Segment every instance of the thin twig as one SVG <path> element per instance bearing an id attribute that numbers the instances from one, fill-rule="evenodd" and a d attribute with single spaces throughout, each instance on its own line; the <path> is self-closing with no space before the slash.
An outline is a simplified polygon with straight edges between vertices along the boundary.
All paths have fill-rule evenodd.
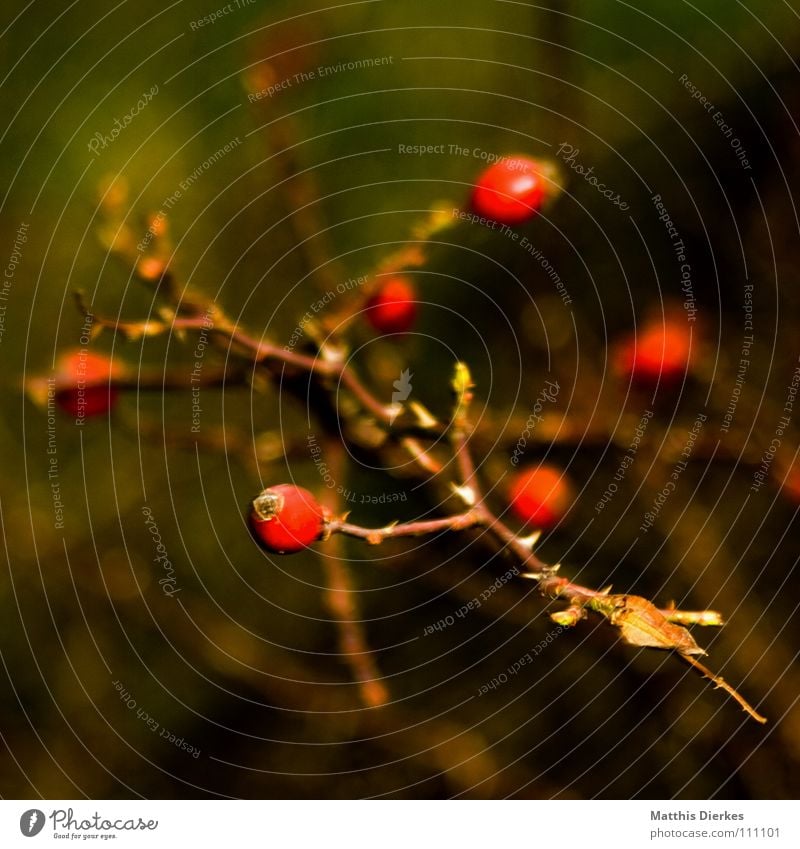
<path id="1" fill-rule="evenodd" d="M 358 538 L 376 546 L 388 538 L 409 537 L 481 527 L 515 557 L 544 596 L 568 601 L 569 608 L 553 615 L 566 624 L 574 624 L 589 610 L 606 618 L 629 644 L 676 650 L 680 657 L 733 697 L 754 720 L 766 722 L 733 688 L 690 655 L 703 653 L 683 624 L 720 625 L 722 617 L 714 611 L 659 610 L 644 598 L 610 594 L 610 588 L 596 591 L 555 575 L 559 567 L 545 564 L 532 552 L 537 535 L 524 539 L 511 530 L 492 513 L 481 494 L 468 439 L 471 430 L 467 414 L 472 397 L 472 380 L 465 363 L 457 364 L 452 385 L 457 399 L 452 421 L 446 426 L 416 413 L 415 432 L 433 439 L 448 432 L 458 479 L 453 488 L 469 509 L 465 512 L 437 519 L 391 524 L 382 528 L 365 528 L 338 518 L 327 522 L 327 535 L 340 534 Z M 420 468 L 430 474 L 432 462 L 421 443 L 407 439 L 411 433 L 395 423 L 396 410 L 380 402 L 351 368 L 346 357 L 330 356 L 331 352 L 318 343 L 315 357 L 249 336 L 214 304 L 204 306 L 198 302 L 188 316 L 176 310 L 163 312 L 160 318 L 143 322 L 117 322 L 93 316 L 96 328 L 109 327 L 131 338 L 168 332 L 206 331 L 210 337 L 246 354 L 253 365 L 293 367 L 319 378 L 324 389 L 334 393 L 340 385 L 350 393 L 366 415 L 374 418 L 408 453 Z M 347 585 L 347 575 L 337 570 L 330 574 L 331 586 L 338 590 Z M 349 644 L 363 646 L 362 635 L 349 629 L 341 638 Z M 338 617 L 344 624 L 347 607 L 337 594 Z M 366 680 L 377 677 L 361 668 L 356 677 Z M 80 308 L 89 313 L 81 299 Z M 371 657 L 366 650 L 357 653 Z M 348 612 L 347 622 L 355 618 Z"/>
<path id="2" fill-rule="evenodd" d="M 706 678 L 714 683 L 717 687 L 722 689 L 730 695 L 742 708 L 748 715 L 756 721 L 762 724 L 767 724 L 767 718 L 760 714 L 730 685 L 720 676 L 715 674 L 695 658 L 689 655 L 678 652 L 680 658 L 685 662 L 696 669 Z"/>
<path id="3" fill-rule="evenodd" d="M 330 540 L 321 559 L 327 582 L 327 590 L 324 596 L 326 605 L 336 623 L 340 652 L 358 686 L 362 702 L 368 707 L 378 707 L 390 701 L 390 695 L 388 689 L 381 679 L 380 671 L 374 655 L 370 648 L 361 619 L 351 572 L 346 560 L 342 538 L 335 538 Z M 343 483 L 345 451 L 341 442 L 330 437 L 325 440 L 324 449 L 327 464 L 333 479 Z M 340 508 L 338 493 L 333 489 L 327 489 L 322 499 L 329 511 L 334 514 Z"/>
<path id="4" fill-rule="evenodd" d="M 390 538 L 413 537 L 428 535 L 446 531 L 460 531 L 482 524 L 482 517 L 477 511 L 470 511 L 465 513 L 452 515 L 439 519 L 416 521 L 402 524 L 398 523 L 391 524 L 381 528 L 367 528 L 338 519 L 331 520 L 326 527 L 328 535 L 339 534 L 365 540 L 371 545 L 377 545 Z"/>

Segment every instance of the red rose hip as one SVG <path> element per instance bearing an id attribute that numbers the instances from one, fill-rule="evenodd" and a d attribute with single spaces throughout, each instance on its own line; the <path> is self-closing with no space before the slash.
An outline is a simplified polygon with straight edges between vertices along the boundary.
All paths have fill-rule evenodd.
<path id="1" fill-rule="evenodd" d="M 471 208 L 474 213 L 506 225 L 514 225 L 527 221 L 540 211 L 546 194 L 546 184 L 541 165 L 534 160 L 523 156 L 515 156 L 503 160 L 489 167 L 480 175 L 471 198 Z"/>
<path id="2" fill-rule="evenodd" d="M 291 484 L 280 484 L 264 490 L 252 502 L 250 516 L 250 525 L 255 536 L 264 548 L 272 552 L 281 554 L 299 552 L 322 536 L 325 524 L 325 512 L 322 507 L 308 490 Z"/>
<path id="3" fill-rule="evenodd" d="M 62 410 L 78 418 L 99 416 L 107 413 L 115 404 L 119 394 L 117 388 L 109 386 L 110 379 L 119 374 L 120 370 L 107 357 L 81 349 L 64 353 L 57 362 L 56 375 L 56 402 Z"/>
<path id="4" fill-rule="evenodd" d="M 617 349 L 615 361 L 616 370 L 622 375 L 643 386 L 652 386 L 659 382 L 672 383 L 681 378 L 686 372 L 691 362 L 692 346 L 692 335 L 687 323 L 676 319 L 669 319 L 649 321 L 639 330 L 636 336 L 626 341 Z"/>
<path id="5" fill-rule="evenodd" d="M 543 465 L 521 471 L 513 478 L 509 492 L 509 500 L 512 513 L 522 522 L 543 529 L 552 527 L 561 519 L 573 500 L 572 487 L 562 470 L 552 466 Z"/>
<path id="6" fill-rule="evenodd" d="M 399 275 L 389 278 L 369 300 L 366 305 L 366 318 L 375 330 L 381 333 L 404 333 L 410 330 L 414 323 L 417 313 L 417 295 L 415 287 L 407 277 Z"/>

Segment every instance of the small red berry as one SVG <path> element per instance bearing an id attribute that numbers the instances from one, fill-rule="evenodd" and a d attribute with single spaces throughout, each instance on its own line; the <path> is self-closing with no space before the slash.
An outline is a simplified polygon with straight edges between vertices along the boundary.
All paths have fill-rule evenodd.
<path id="1" fill-rule="evenodd" d="M 543 465 L 519 472 L 512 482 L 509 493 L 510 506 L 513 513 L 521 522 L 541 528 L 553 527 L 563 516 L 573 500 L 572 486 L 561 469 L 551 466 Z"/>
<path id="2" fill-rule="evenodd" d="M 61 409 L 75 417 L 92 417 L 106 414 L 115 404 L 119 394 L 117 388 L 108 386 L 110 379 L 120 373 L 120 369 L 113 364 L 107 357 L 81 349 L 64 353 L 58 360 L 56 372 L 56 401 Z"/>
<path id="3" fill-rule="evenodd" d="M 383 284 L 377 293 L 370 298 L 365 307 L 367 320 L 379 333 L 404 333 L 410 330 L 414 323 L 417 313 L 417 295 L 415 287 L 406 277 L 398 275 L 390 278 Z"/>
<path id="4" fill-rule="evenodd" d="M 668 318 L 663 320 L 656 320 L 646 323 L 634 337 L 625 341 L 616 352 L 615 364 L 617 372 L 641 385 L 654 385 L 659 381 L 668 383 L 675 382 L 685 374 L 690 363 L 692 351 L 692 336 L 688 325 L 680 320 Z"/>
<path id="5" fill-rule="evenodd" d="M 322 536 L 326 517 L 324 509 L 308 490 L 291 484 L 279 484 L 263 491 L 251 502 L 250 523 L 254 534 L 266 549 L 275 553 L 294 553 L 302 550 Z"/>
<path id="6" fill-rule="evenodd" d="M 534 160 L 523 156 L 517 156 L 504 159 L 488 168 L 480 175 L 472 195 L 471 204 L 473 212 L 503 224 L 512 225 L 521 223 L 531 218 L 541 210 L 546 192 L 546 183 L 542 173 L 542 166 Z"/>

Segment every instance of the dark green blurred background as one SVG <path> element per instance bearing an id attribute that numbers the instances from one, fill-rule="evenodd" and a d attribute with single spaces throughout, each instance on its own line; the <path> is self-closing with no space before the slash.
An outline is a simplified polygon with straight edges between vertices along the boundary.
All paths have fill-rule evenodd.
<path id="1" fill-rule="evenodd" d="M 29 234 L 10 288 L 1 351 L 5 389 L 2 407 L 2 700 L 0 790 L 3 796 L 484 797 L 781 797 L 797 795 L 800 753 L 796 509 L 772 484 L 748 496 L 753 467 L 771 438 L 799 353 L 797 216 L 792 193 L 799 173 L 798 3 L 712 2 L 497 2 L 359 2 L 342 6 L 256 1 L 198 29 L 190 25 L 223 3 L 6 3 L 0 15 L 3 105 L 0 168 L 3 267 L 23 221 Z M 549 158 L 565 142 L 631 205 L 623 213 L 568 170 L 565 196 L 524 231 L 557 269 L 573 300 L 567 311 L 542 269 L 506 238 L 464 225 L 446 232 L 418 280 L 426 305 L 417 335 L 393 347 L 371 342 L 356 363 L 383 393 L 406 364 L 414 374 L 414 397 L 443 411 L 452 360 L 465 357 L 496 416 L 526 416 L 546 376 L 561 380 L 559 408 L 587 427 L 612 426 L 624 407 L 620 444 L 650 401 L 626 398 L 607 373 L 607 345 L 660 303 L 682 298 L 676 263 L 650 197 L 660 193 L 687 246 L 706 347 L 698 374 L 680 390 L 659 398 L 647 445 L 608 510 L 593 509 L 619 464 L 620 448 L 599 443 L 540 445 L 527 456 L 564 464 L 581 492 L 577 504 L 541 552 L 586 583 L 727 612 L 730 624 L 717 634 L 698 634 L 713 667 L 742 689 L 772 721 L 763 729 L 669 656 L 619 646 L 614 635 L 589 623 L 559 637 L 522 675 L 480 699 L 475 692 L 553 630 L 543 604 L 523 581 L 503 586 L 490 603 L 435 636 L 422 633 L 504 573 L 509 563 L 462 539 L 371 549 L 347 545 L 367 633 L 394 702 L 381 710 L 362 710 L 323 600 L 323 574 L 316 554 L 271 559 L 256 549 L 244 527 L 243 508 L 262 483 L 290 478 L 319 489 L 320 479 L 310 460 L 253 467 L 252 433 L 315 433 L 304 408 L 268 389 L 203 392 L 203 442 L 193 445 L 190 392 L 127 394 L 110 420 L 78 428 L 62 417 L 55 428 L 65 529 L 55 529 L 48 468 L 46 415 L 21 392 L 26 376 L 49 373 L 58 350 L 77 346 L 82 322 L 69 293 L 84 288 L 97 311 L 137 319 L 152 310 L 152 296 L 102 244 L 97 188 L 108 175 L 123 175 L 131 188 L 125 211 L 138 228 L 212 154 L 236 138 L 242 142 L 201 174 L 169 212 L 177 278 L 218 301 L 251 331 L 285 341 L 318 293 L 289 220 L 275 151 L 292 126 L 297 135 L 296 159 L 316 180 L 340 279 L 365 273 L 408 236 L 433 202 L 460 205 L 484 163 L 477 156 L 401 156 L 397 145 L 440 144 Z M 742 335 L 742 291 L 753 282 L 756 344 L 733 428 L 718 462 L 693 461 L 649 534 L 637 527 L 671 470 L 670 426 L 678 445 L 709 397 L 709 428 L 717 429 L 732 392 Z M 415 516 L 428 505 L 407 481 L 353 462 L 347 485 L 361 493 L 406 492 L 405 503 L 353 510 L 364 525 Z M 281 75 L 370 57 L 393 57 L 389 65 L 332 74 L 249 104 L 244 79 L 269 58 Z M 93 344 L 137 368 L 190 367 L 192 346 L 174 338 L 128 343 L 107 333 Z M 141 508 L 148 503 L 177 575 L 180 596 L 166 598 Z M 752 170 L 745 170 L 712 117 L 679 81 L 685 73 L 740 137 Z M 159 92 L 107 148 L 93 155 L 87 143 L 114 126 L 154 84 Z M 198 758 L 150 731 L 137 709 L 197 750 Z M 790 459 L 800 441 L 793 421 L 782 442 Z M 499 478 L 509 467 L 502 449 L 486 468 Z M 235 452 L 213 451 L 224 423 Z M 115 680 L 136 700 L 137 710 L 122 704 Z"/>

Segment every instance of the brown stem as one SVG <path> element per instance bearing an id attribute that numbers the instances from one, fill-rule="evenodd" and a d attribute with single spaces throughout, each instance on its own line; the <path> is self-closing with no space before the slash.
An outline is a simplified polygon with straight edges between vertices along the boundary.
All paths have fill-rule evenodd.
<path id="1" fill-rule="evenodd" d="M 208 388 L 229 387 L 245 384 L 246 371 L 240 367 L 228 368 L 204 368 L 198 373 L 193 373 L 188 367 L 182 370 L 172 369 L 167 371 L 156 369 L 147 369 L 132 373 L 124 373 L 110 378 L 108 382 L 103 381 L 102 385 L 125 390 L 147 391 L 156 390 L 175 390 L 188 389 L 194 386 Z"/>
<path id="2" fill-rule="evenodd" d="M 422 536 L 443 531 L 459 531 L 482 524 L 482 517 L 477 511 L 470 511 L 465 513 L 453 515 L 438 519 L 417 521 L 400 524 L 391 524 L 382 528 L 367 528 L 338 519 L 334 519 L 327 524 L 326 530 L 329 535 L 340 534 L 365 540 L 372 545 L 380 544 L 386 539 L 390 538 Z"/>
<path id="3" fill-rule="evenodd" d="M 390 694 L 384 683 L 374 655 L 370 649 L 360 616 L 351 571 L 346 561 L 341 537 L 330 540 L 325 553 L 321 558 L 328 588 L 325 594 L 325 602 L 336 625 L 340 653 L 354 680 L 358 683 L 361 700 L 368 707 L 379 707 L 389 702 Z M 323 445 L 327 464 L 334 480 L 343 480 L 345 449 L 340 441 L 328 437 Z M 321 500 L 332 514 L 339 509 L 339 498 L 335 490 L 327 489 Z"/>
<path id="4" fill-rule="evenodd" d="M 720 676 L 716 675 L 703 664 L 690 655 L 678 653 L 682 660 L 696 669 L 706 678 L 713 682 L 717 687 L 726 691 L 742 708 L 748 715 L 756 721 L 762 724 L 767 724 L 767 718 L 760 714 L 730 685 Z"/>
<path id="5" fill-rule="evenodd" d="M 332 541 L 333 548 L 322 559 L 327 585 L 324 602 L 335 621 L 338 634 L 339 651 L 358 685 L 361 700 L 367 707 L 376 707 L 386 704 L 391 699 L 388 690 L 383 682 L 373 654 L 368 645 L 355 600 L 355 592 L 350 571 L 342 557 L 342 552 L 335 549 L 339 541 Z"/>
<path id="6" fill-rule="evenodd" d="M 452 431 L 451 439 L 459 484 L 472 492 L 476 503 L 482 501 L 482 495 L 465 428 L 456 425 Z"/>
<path id="7" fill-rule="evenodd" d="M 566 598 L 571 606 L 561 617 L 581 617 L 587 608 L 606 617 L 611 624 L 617 626 L 628 644 L 675 649 L 683 659 L 731 695 L 757 722 L 765 721 L 733 688 L 688 654 L 702 652 L 689 633 L 678 623 L 721 624 L 721 617 L 711 611 L 660 611 L 644 599 L 631 596 L 609 596 L 608 590 L 596 591 L 555 576 L 558 566 L 545 565 L 532 551 L 534 539 L 524 540 L 514 533 L 492 513 L 481 497 L 476 478 L 475 466 L 469 450 L 467 412 L 472 396 L 472 382 L 466 364 L 458 363 L 452 385 L 457 401 L 449 432 L 460 485 L 457 491 L 470 509 L 466 512 L 438 519 L 390 525 L 384 528 L 368 529 L 335 518 L 326 527 L 328 535 L 341 534 L 366 540 L 370 544 L 379 544 L 388 538 L 429 534 L 447 530 L 455 531 L 481 526 L 514 555 L 537 583 L 541 593 L 552 598 Z M 123 324 L 95 318 L 98 327 L 109 326 L 134 338 L 168 331 L 205 330 L 215 338 L 222 338 L 248 352 L 256 363 L 290 365 L 327 380 L 337 379 L 370 415 L 392 432 L 393 412 L 379 401 L 347 365 L 345 359 L 301 354 L 249 336 L 213 305 L 203 314 L 173 315 L 167 320 Z M 408 434 L 394 434 L 420 467 L 429 472 L 427 457 L 418 445 L 401 439 Z M 442 426 L 437 422 L 426 427 L 420 421 L 419 428 L 429 436 L 440 434 Z"/>
<path id="8" fill-rule="evenodd" d="M 210 308 L 205 313 L 188 316 L 174 316 L 170 320 L 156 319 L 138 322 L 117 321 L 92 314 L 78 295 L 78 301 L 84 314 L 91 315 L 96 327 L 108 327 L 130 339 L 152 336 L 167 332 L 205 331 L 213 338 L 220 339 L 247 352 L 255 362 L 262 365 L 273 363 L 293 366 L 317 376 L 336 379 L 355 396 L 365 410 L 386 426 L 392 425 L 392 411 L 372 394 L 344 361 L 303 354 L 251 336 L 215 308 Z"/>
<path id="9" fill-rule="evenodd" d="M 512 530 L 489 510 L 485 505 L 481 504 L 478 508 L 483 517 L 483 523 L 491 534 L 508 550 L 518 559 L 521 566 L 533 574 L 547 576 L 555 572 L 559 567 L 546 564 L 533 553 L 532 546 Z"/>
<path id="10" fill-rule="evenodd" d="M 338 377 L 341 382 L 359 401 L 365 409 L 384 425 L 391 426 L 392 422 L 392 411 L 385 405 L 378 401 L 375 397 L 362 383 L 352 370 L 342 363 L 338 368 Z"/>
<path id="11" fill-rule="evenodd" d="M 454 387 L 457 397 L 456 407 L 450 432 L 459 481 L 462 487 L 466 488 L 472 497 L 474 505 L 473 512 L 479 517 L 480 523 L 502 546 L 512 552 L 530 573 L 543 576 L 552 574 L 558 567 L 550 567 L 533 554 L 533 546 L 517 535 L 496 516 L 492 512 L 484 500 L 478 483 L 475 466 L 471 453 L 468 434 L 467 410 L 472 398 L 471 378 L 464 367 L 458 366 Z M 462 497 L 468 494 L 462 491 Z"/>
<path id="12" fill-rule="evenodd" d="M 442 464 L 425 449 L 417 438 L 410 437 L 403 437 L 400 441 L 402 446 L 421 469 L 435 475 L 439 473 L 443 470 Z"/>

